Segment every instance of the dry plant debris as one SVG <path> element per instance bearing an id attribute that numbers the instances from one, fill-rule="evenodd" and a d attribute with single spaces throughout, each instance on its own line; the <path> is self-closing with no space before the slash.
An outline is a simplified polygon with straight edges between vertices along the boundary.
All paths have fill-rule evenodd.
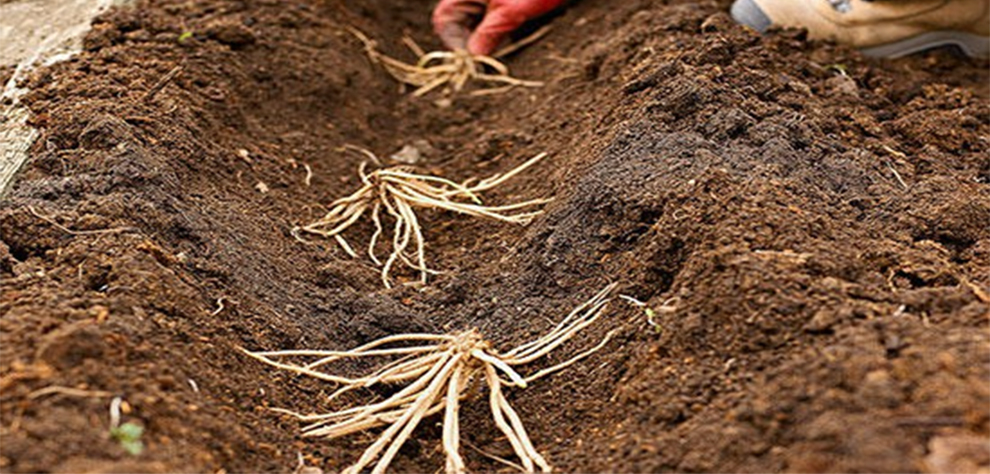
<path id="1" fill-rule="evenodd" d="M 372 62 L 381 64 L 392 77 L 401 83 L 416 87 L 412 94 L 417 97 L 422 96 L 444 85 L 448 93 L 461 91 L 468 82 L 483 82 L 496 85 L 471 91 L 469 95 L 485 95 L 504 92 L 514 87 L 543 87 L 543 82 L 518 79 L 510 76 L 507 66 L 497 59 L 532 43 L 544 35 L 548 30 L 543 29 L 524 39 L 497 52 L 493 56 L 473 55 L 464 50 L 426 52 L 409 37 L 403 38 L 403 43 L 419 58 L 413 65 L 388 56 L 379 51 L 376 42 L 360 31 L 354 28 L 349 28 L 350 32 L 362 42 L 366 53 Z"/>
<path id="2" fill-rule="evenodd" d="M 505 352 L 500 352 L 475 329 L 453 334 L 403 334 L 386 337 L 347 351 L 296 350 L 246 353 L 272 366 L 340 385 L 329 397 L 328 402 L 352 390 L 381 384 L 406 385 L 385 400 L 326 413 L 306 415 L 278 409 L 310 424 L 303 428 L 304 436 L 333 439 L 383 426 L 387 427 L 367 449 L 356 463 L 344 470 L 342 474 L 358 474 L 377 459 L 371 473 L 384 473 L 398 451 L 424 417 L 443 412 L 442 446 L 446 457 L 446 473 L 465 473 L 466 467 L 460 453 L 459 407 L 478 378 L 488 386 L 491 414 L 497 426 L 509 441 L 525 472 L 551 472 L 551 466 L 535 449 L 518 414 L 509 404 L 503 393 L 503 387 L 525 388 L 531 382 L 569 366 L 601 349 L 611 337 L 611 331 L 595 346 L 563 362 L 523 377 L 515 368 L 542 358 L 598 319 L 610 300 L 609 295 L 615 287 L 614 282 L 576 308 L 544 336 Z M 328 365 L 341 359 L 389 358 L 367 374 L 356 378 L 341 376 L 325 369 Z"/>
<path id="3" fill-rule="evenodd" d="M 341 235 L 368 213 L 376 228 L 368 244 L 367 253 L 371 260 L 380 267 L 382 280 L 387 289 L 391 287 L 389 274 L 396 262 L 400 262 L 420 272 L 421 282 L 425 284 L 429 273 L 437 273 L 426 266 L 425 244 L 421 226 L 414 207 L 442 209 L 468 215 L 524 225 L 543 211 L 524 210 L 550 201 L 546 199 L 536 199 L 518 203 L 499 206 L 484 206 L 478 194 L 496 187 L 544 158 L 547 153 L 541 153 L 508 172 L 480 180 L 473 178 L 459 184 L 444 178 L 415 173 L 412 168 L 403 166 L 384 168 L 366 174 L 367 161 L 362 163 L 357 170 L 363 184 L 355 193 L 332 202 L 329 211 L 321 220 L 293 230 L 298 239 L 299 231 L 335 239 L 348 254 L 355 258 L 359 256 Z M 382 210 L 394 219 L 392 250 L 384 263 L 377 257 L 375 250 L 378 241 L 385 232 L 382 220 Z M 375 162 L 379 160 L 369 151 L 351 145 L 349 148 L 363 153 Z M 415 248 L 414 255 L 408 255 L 407 250 L 412 244 Z"/>

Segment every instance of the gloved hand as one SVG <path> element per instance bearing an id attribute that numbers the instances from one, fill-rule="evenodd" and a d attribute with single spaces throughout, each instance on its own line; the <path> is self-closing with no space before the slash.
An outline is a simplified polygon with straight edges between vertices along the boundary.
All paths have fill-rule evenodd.
<path id="1" fill-rule="evenodd" d="M 565 0 L 441 0 L 435 9 L 432 18 L 434 30 L 448 48 L 455 49 L 467 49 L 471 54 L 490 55 L 507 35 L 527 21 L 547 13 L 561 5 Z"/>

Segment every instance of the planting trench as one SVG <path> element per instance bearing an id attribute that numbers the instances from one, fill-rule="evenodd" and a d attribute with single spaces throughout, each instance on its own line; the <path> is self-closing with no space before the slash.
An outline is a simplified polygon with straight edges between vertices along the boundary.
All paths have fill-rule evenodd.
<path id="1" fill-rule="evenodd" d="M 292 471 L 301 452 L 305 464 L 336 472 L 356 460 L 371 438 L 363 434 L 333 441 L 301 439 L 297 422 L 267 408 L 319 411 L 332 387 L 263 366 L 236 349 L 345 348 L 400 332 L 444 332 L 476 327 L 503 349 L 534 338 L 609 281 L 655 310 L 651 319 L 643 309 L 616 300 L 599 323 L 552 355 L 547 366 L 617 330 L 606 349 L 559 374 L 509 394 L 538 450 L 561 472 L 750 471 L 938 471 L 946 462 L 981 464 L 990 422 L 987 319 L 990 278 L 990 117 L 987 64 L 940 51 L 896 61 L 867 61 L 851 50 L 805 41 L 800 31 L 760 38 L 730 22 L 724 2 L 578 2 L 554 18 L 550 35 L 509 60 L 514 76 L 545 81 L 547 86 L 480 98 L 457 97 L 450 107 L 410 98 L 368 59 L 344 26 L 358 26 L 394 55 L 408 58 L 398 39 L 405 32 L 433 48 L 426 1 L 207 1 L 149 1 L 99 18 L 78 57 L 34 73 L 25 100 L 42 135 L 0 209 L 0 274 L 3 284 L 0 357 L 0 467 L 5 471 Z M 386 156 L 410 144 L 422 150 L 421 168 L 457 180 L 505 171 L 544 150 L 550 157 L 490 194 L 494 203 L 553 196 L 545 214 L 525 227 L 424 210 L 428 256 L 441 273 L 425 287 L 382 288 L 375 266 L 349 258 L 330 241 L 305 246 L 289 230 L 322 216 L 329 201 L 354 191 L 360 157 L 336 150 L 347 142 Z M 432 472 L 443 465 L 438 420 L 428 419 L 392 465 L 395 472 Z M 465 404 L 461 426 L 466 442 L 500 457 L 513 458 L 479 397 Z M 108 406 L 113 395 L 127 401 L 122 419 L 145 426 L 143 454 L 131 457 L 108 433 Z M 466 448 L 468 468 L 480 472 L 507 468 Z M 177 66 L 179 73 L 154 95 L 148 91 Z M 352 242 L 367 241 L 370 223 L 351 232 Z"/>

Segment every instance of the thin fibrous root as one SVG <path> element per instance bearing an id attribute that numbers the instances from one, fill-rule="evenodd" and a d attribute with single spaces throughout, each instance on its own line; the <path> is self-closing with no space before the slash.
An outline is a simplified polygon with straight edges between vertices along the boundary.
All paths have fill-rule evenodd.
<path id="1" fill-rule="evenodd" d="M 415 87 L 412 95 L 418 97 L 442 87 L 453 93 L 461 91 L 468 82 L 480 82 L 492 85 L 471 92 L 472 95 L 485 95 L 504 92 L 513 87 L 542 87 L 544 82 L 518 79 L 510 76 L 507 66 L 493 56 L 474 55 L 462 50 L 424 52 L 411 38 L 405 37 L 403 41 L 419 59 L 413 64 L 404 62 L 381 53 L 378 49 L 376 42 L 360 31 L 352 27 L 348 27 L 349 31 L 363 43 L 365 51 L 371 61 L 382 65 L 386 72 L 399 82 Z M 523 46 L 533 41 L 528 38 L 516 43 Z M 505 50 L 516 51 L 511 46 Z M 541 36 L 545 31 L 538 32 Z"/>
<path id="2" fill-rule="evenodd" d="M 491 413 L 496 425 L 510 443 L 524 472 L 551 472 L 551 466 L 535 448 L 524 428 L 521 418 L 505 397 L 503 387 L 525 388 L 531 382 L 572 365 L 604 347 L 613 333 L 608 333 L 597 345 L 578 354 L 565 361 L 526 376 L 521 375 L 516 368 L 541 358 L 599 319 L 610 299 L 610 294 L 617 286 L 613 283 L 576 308 L 544 336 L 505 352 L 500 352 L 475 329 L 448 335 L 414 334 L 393 335 L 347 351 L 324 351 L 306 350 L 259 352 L 245 352 L 252 357 L 276 367 L 337 384 L 337 389 L 329 397 L 330 401 L 351 390 L 382 384 L 403 385 L 400 389 L 383 400 L 323 414 L 304 415 L 284 410 L 277 411 L 292 415 L 309 424 L 303 428 L 303 436 L 336 438 L 380 427 L 385 427 L 356 463 L 344 470 L 342 474 L 358 474 L 373 464 L 372 474 L 383 474 L 399 449 L 425 417 L 443 413 L 442 446 L 446 456 L 445 470 L 449 474 L 464 473 L 466 469 L 460 450 L 459 410 L 474 381 L 481 381 L 488 386 Z M 346 377 L 324 371 L 326 366 L 339 360 L 370 358 L 392 358 L 363 376 Z"/>
<path id="3" fill-rule="evenodd" d="M 415 208 L 434 208 L 517 224 L 525 224 L 543 212 L 532 207 L 547 203 L 549 199 L 536 199 L 513 204 L 494 206 L 484 206 L 478 195 L 501 184 L 544 158 L 547 153 L 541 153 L 508 172 L 480 180 L 472 178 L 460 184 L 440 177 L 415 173 L 410 167 L 383 168 L 369 173 L 365 173 L 366 161 L 357 169 L 363 184 L 356 192 L 330 203 L 330 211 L 320 220 L 293 230 L 293 235 L 305 243 L 298 233 L 303 232 L 335 239 L 344 251 L 352 257 L 359 256 L 343 236 L 343 232 L 368 215 L 376 228 L 367 245 L 367 253 L 372 262 L 381 267 L 381 278 L 387 288 L 391 287 L 389 273 L 398 262 L 420 272 L 420 281 L 425 284 L 429 273 L 437 273 L 427 267 L 423 232 Z M 376 247 L 380 238 L 386 233 L 383 213 L 393 220 L 391 252 L 384 262 L 376 254 Z M 378 161 L 370 151 L 352 146 L 348 147 Z"/>

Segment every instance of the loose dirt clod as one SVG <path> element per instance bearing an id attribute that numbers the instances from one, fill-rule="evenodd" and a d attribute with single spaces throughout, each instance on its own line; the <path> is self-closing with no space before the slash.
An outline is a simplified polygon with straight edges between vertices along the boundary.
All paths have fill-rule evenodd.
<path id="1" fill-rule="evenodd" d="M 470 91 L 470 95 L 484 95 L 504 92 L 513 87 L 543 87 L 543 82 L 518 79 L 510 76 L 507 66 L 493 56 L 474 55 L 463 50 L 426 52 L 407 36 L 403 41 L 418 58 L 415 64 L 410 64 L 385 55 L 378 50 L 376 42 L 357 29 L 349 28 L 350 32 L 364 44 L 366 54 L 373 62 L 381 64 L 389 74 L 399 82 L 416 87 L 412 94 L 417 97 L 422 96 L 442 86 L 446 86 L 447 92 L 459 92 L 470 81 L 494 83 L 499 85 Z M 521 46 L 511 45 L 503 50 L 511 52 L 534 41 L 528 38 L 516 43 Z"/>
<path id="2" fill-rule="evenodd" d="M 277 410 L 311 423 L 303 428 L 303 436 L 336 438 L 382 426 L 388 426 L 355 464 L 344 470 L 343 474 L 357 474 L 378 459 L 371 473 L 383 473 L 399 450 L 423 418 L 440 412 L 444 413 L 442 441 L 448 474 L 465 472 L 466 468 L 460 453 L 460 439 L 458 418 L 459 404 L 477 377 L 483 378 L 489 389 L 489 402 L 495 423 L 508 439 L 526 472 L 551 471 L 550 465 L 534 448 L 517 413 L 509 404 L 502 391 L 502 386 L 524 388 L 531 382 L 569 366 L 601 349 L 613 333 L 607 334 L 597 345 L 563 362 L 523 377 L 513 367 L 528 364 L 544 356 L 596 321 L 610 300 L 608 296 L 615 287 L 614 282 L 574 310 L 543 337 L 501 353 L 475 329 L 453 334 L 403 334 L 386 337 L 347 351 L 320 351 L 300 350 L 245 353 L 275 367 L 342 385 L 327 400 L 332 400 L 349 391 L 378 384 L 408 384 L 384 401 L 348 408 L 325 414 L 304 415 L 285 410 Z M 339 360 L 371 357 L 394 357 L 391 361 L 380 366 L 368 375 L 350 378 L 323 371 L 322 367 Z M 396 342 L 418 344 L 395 347 Z M 301 362 L 284 362 L 293 358 Z M 509 380 L 499 375 L 500 370 Z"/>
<path id="3" fill-rule="evenodd" d="M 370 211 L 376 229 L 369 242 L 367 252 L 373 263 L 382 267 L 381 274 L 384 285 L 390 289 L 389 273 L 396 262 L 400 261 L 421 273 L 421 280 L 425 285 L 428 273 L 436 273 L 428 268 L 425 259 L 425 245 L 421 227 L 413 207 L 438 208 L 478 217 L 484 217 L 512 223 L 525 224 L 543 211 L 528 211 L 512 214 L 508 212 L 546 203 L 549 199 L 538 199 L 501 206 L 485 206 L 478 197 L 479 193 L 492 189 L 544 158 L 547 153 L 541 153 L 512 170 L 478 181 L 473 178 L 461 184 L 439 177 L 414 173 L 410 167 L 401 166 L 381 169 L 365 174 L 366 162 L 362 162 L 358 171 L 364 186 L 352 194 L 332 202 L 329 213 L 316 222 L 293 230 L 295 236 L 300 231 L 335 239 L 348 254 L 356 258 L 358 255 L 343 237 L 343 233 Z M 384 230 L 380 213 L 384 209 L 395 221 L 391 253 L 384 263 L 375 255 L 375 247 Z M 350 149 L 363 153 L 375 162 L 379 160 L 370 151 L 351 146 Z M 416 248 L 414 256 L 406 255 L 406 249 L 413 242 Z M 474 203 L 461 202 L 456 199 L 471 199 Z"/>

